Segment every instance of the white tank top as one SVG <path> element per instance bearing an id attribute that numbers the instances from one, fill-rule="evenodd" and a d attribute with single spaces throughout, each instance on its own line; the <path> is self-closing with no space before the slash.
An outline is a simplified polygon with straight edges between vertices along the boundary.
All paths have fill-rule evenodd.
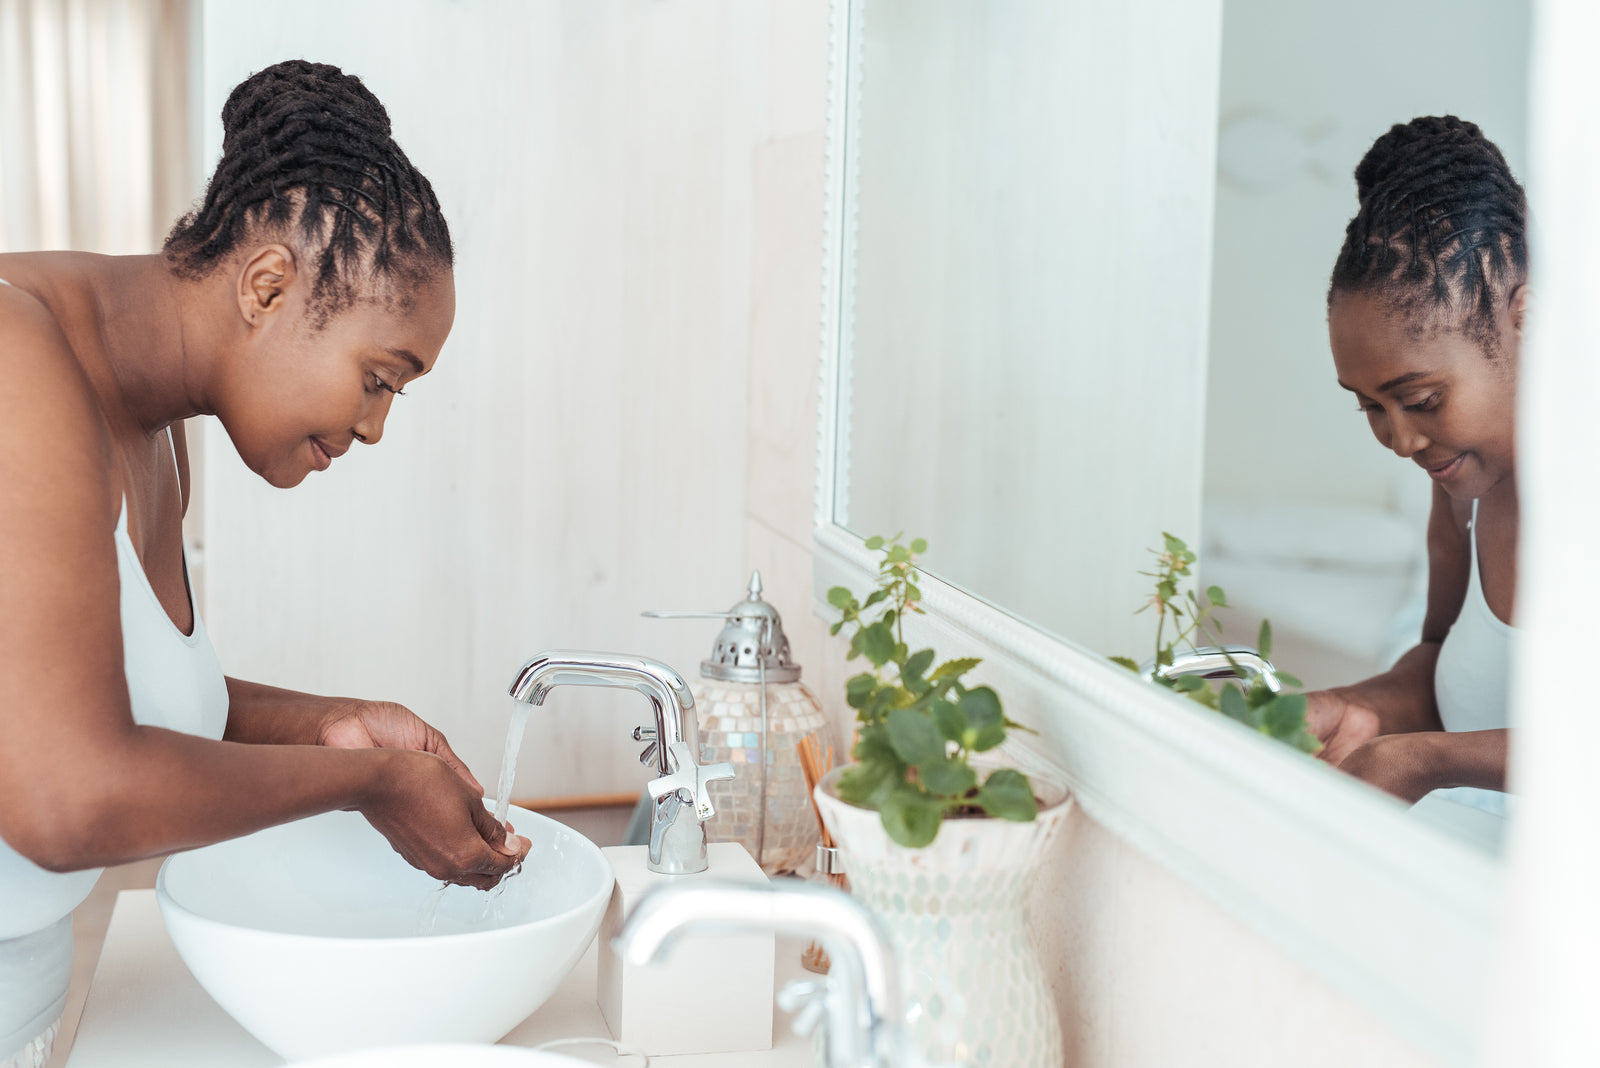
<path id="1" fill-rule="evenodd" d="M 1439 715 L 1446 731 L 1475 731 L 1504 728 L 1509 725 L 1509 666 L 1518 631 L 1495 616 L 1483 595 L 1478 554 L 1476 523 L 1479 503 L 1475 500 L 1469 528 L 1470 556 L 1469 587 L 1459 615 L 1447 634 L 1437 659 L 1434 684 Z M 1441 791 L 1451 799 L 1505 815 L 1507 796 L 1497 791 L 1463 788 Z"/>
<path id="2" fill-rule="evenodd" d="M 174 625 L 152 589 L 127 533 L 125 501 L 115 530 L 125 674 L 134 722 L 144 725 L 159 726 L 220 740 L 227 722 L 228 696 L 222 671 L 195 604 L 185 562 L 184 570 L 194 632 L 187 637 Z M 71 958 L 70 912 L 88 895 L 100 873 L 99 869 L 59 874 L 42 869 L 0 840 L 0 1061 L 51 1025 L 65 1001 Z"/>

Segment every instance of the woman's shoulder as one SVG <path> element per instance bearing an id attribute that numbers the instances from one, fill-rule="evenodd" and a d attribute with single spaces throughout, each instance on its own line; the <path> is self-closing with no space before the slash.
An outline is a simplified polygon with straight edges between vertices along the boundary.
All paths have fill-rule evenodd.
<path id="1" fill-rule="evenodd" d="M 55 310 L 23 283 L 6 278 L 4 261 L 9 257 L 0 257 L 0 276 L 10 284 L 0 285 L 0 370 L 8 384 L 0 393 L 0 452 L 34 471 L 104 481 L 108 476 L 111 454 L 109 433 L 91 381 L 71 345 Z"/>

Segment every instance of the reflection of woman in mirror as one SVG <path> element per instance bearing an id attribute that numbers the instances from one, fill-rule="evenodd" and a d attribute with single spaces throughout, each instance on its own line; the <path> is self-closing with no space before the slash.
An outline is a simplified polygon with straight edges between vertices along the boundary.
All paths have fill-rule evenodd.
<path id="1" fill-rule="evenodd" d="M 1324 741 L 1322 758 L 1409 801 L 1448 786 L 1504 790 L 1507 747 L 1507 678 L 1512 644 L 1519 514 L 1515 459 L 1515 417 L 1518 358 L 1528 296 L 1524 195 L 1499 151 L 1474 124 L 1451 117 L 1428 117 L 1395 126 L 1376 141 L 1355 170 L 1360 204 L 1333 270 L 1328 299 L 1330 340 L 1339 384 L 1354 394 L 1378 443 L 1425 469 L 1435 485 L 1428 529 L 1429 589 L 1422 640 L 1385 673 L 1360 683 L 1309 694 L 1308 726 Z"/>

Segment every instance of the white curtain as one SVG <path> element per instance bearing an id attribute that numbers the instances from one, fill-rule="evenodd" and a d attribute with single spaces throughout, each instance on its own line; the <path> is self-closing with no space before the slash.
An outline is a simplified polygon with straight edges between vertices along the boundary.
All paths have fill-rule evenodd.
<path id="1" fill-rule="evenodd" d="M 154 251 L 173 221 L 199 193 L 199 177 L 193 173 L 190 113 L 190 0 L 0 0 L 0 253 L 61 248 L 121 255 Z"/>

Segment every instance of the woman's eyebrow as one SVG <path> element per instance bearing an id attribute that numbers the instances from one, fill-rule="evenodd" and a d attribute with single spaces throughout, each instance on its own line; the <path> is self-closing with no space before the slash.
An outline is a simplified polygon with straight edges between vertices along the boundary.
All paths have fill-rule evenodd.
<path id="1" fill-rule="evenodd" d="M 411 364 L 419 376 L 426 373 L 425 365 L 411 350 L 386 347 L 385 351 Z"/>
<path id="2" fill-rule="evenodd" d="M 1427 376 L 1427 372 L 1419 371 L 1414 371 L 1389 380 L 1379 386 L 1379 392 L 1391 392 L 1394 388 Z"/>

